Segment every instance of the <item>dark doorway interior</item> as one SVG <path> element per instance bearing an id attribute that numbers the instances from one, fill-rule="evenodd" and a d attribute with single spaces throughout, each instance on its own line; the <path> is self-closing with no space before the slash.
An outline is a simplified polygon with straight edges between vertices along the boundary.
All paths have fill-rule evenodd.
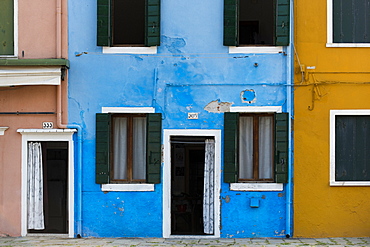
<path id="1" fill-rule="evenodd" d="M 203 197 L 204 175 L 205 145 L 205 137 L 188 137 L 183 136 L 179 137 L 172 137 L 171 140 L 171 202 L 171 235 L 203 235 Z"/>
<path id="2" fill-rule="evenodd" d="M 59 233 L 63 234 L 68 233 L 68 180 L 68 142 L 42 142 L 43 166 L 44 188 L 44 210 L 45 230 L 28 230 L 29 233 Z"/>

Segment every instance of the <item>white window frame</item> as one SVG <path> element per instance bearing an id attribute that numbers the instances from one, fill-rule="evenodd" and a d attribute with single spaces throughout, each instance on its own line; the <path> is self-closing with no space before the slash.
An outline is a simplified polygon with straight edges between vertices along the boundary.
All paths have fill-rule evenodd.
<path id="1" fill-rule="evenodd" d="M 105 54 L 157 54 L 157 46 L 143 47 L 145 46 L 135 47 L 128 47 L 130 46 L 124 47 L 108 47 L 104 46 L 102 50 L 102 53 Z"/>
<path id="2" fill-rule="evenodd" d="M 246 46 L 237 46 L 239 47 L 233 46 L 229 46 L 229 54 L 247 53 L 250 54 L 270 54 L 283 53 L 283 46 L 253 46 L 250 45 Z"/>
<path id="3" fill-rule="evenodd" d="M 152 184 L 148 184 L 140 183 L 137 184 L 134 183 L 130 184 L 102 184 L 101 186 L 101 190 L 106 192 L 111 191 L 122 191 L 120 192 L 127 191 L 154 191 L 156 185 Z M 155 113 L 155 108 L 151 107 L 102 107 L 101 113 Z"/>
<path id="4" fill-rule="evenodd" d="M 271 183 L 255 182 L 257 183 L 250 182 L 242 183 L 244 182 L 240 182 L 236 183 L 230 183 L 230 190 L 233 191 L 283 191 L 283 183 Z M 234 107 L 230 107 L 230 112 L 249 113 L 281 113 L 282 111 L 282 106 L 236 106 Z"/>
<path id="5" fill-rule="evenodd" d="M 326 47 L 370 47 L 370 43 L 333 43 L 333 0 L 327 0 L 327 40 Z"/>
<path id="6" fill-rule="evenodd" d="M 21 184 L 21 236 L 42 236 L 38 234 L 27 233 L 27 171 L 28 149 L 28 142 L 33 141 L 62 141 L 68 142 L 68 211 L 68 237 L 73 239 L 74 235 L 74 225 L 75 221 L 74 212 L 74 186 L 75 188 L 74 179 L 74 149 L 73 134 L 78 130 L 74 129 L 19 129 L 16 131 L 22 135 L 22 147 Z M 64 234 L 58 234 L 58 236 L 64 236 Z M 45 234 L 49 236 L 54 234 Z"/>
<path id="7" fill-rule="evenodd" d="M 13 5 L 14 3 L 14 11 L 13 15 L 14 19 L 14 35 L 13 39 L 14 43 L 14 54 L 12 55 L 0 55 L 0 58 L 14 58 L 18 57 L 18 0 L 14 0 Z"/>
<path id="8" fill-rule="evenodd" d="M 340 182 L 335 180 L 335 117 L 339 115 L 370 115 L 370 110 L 330 110 L 330 186 L 370 186 L 370 181 L 340 181 Z"/>

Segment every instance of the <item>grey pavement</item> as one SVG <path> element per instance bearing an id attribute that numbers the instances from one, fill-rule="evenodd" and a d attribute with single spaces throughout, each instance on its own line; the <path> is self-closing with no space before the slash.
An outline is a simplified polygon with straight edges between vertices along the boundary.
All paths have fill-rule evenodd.
<path id="1" fill-rule="evenodd" d="M 370 246 L 370 237 L 362 238 L 278 238 L 215 238 L 171 238 L 167 239 L 161 238 L 66 238 L 55 236 L 31 236 L 29 237 L 0 237 L 0 246 L 77 246 L 92 246 L 96 247 L 107 246 L 113 246 L 145 247 L 156 246 L 160 247 L 173 246 L 209 246 L 265 246 L 267 247 L 278 246 L 282 247 L 287 246 L 341 246 Z"/>

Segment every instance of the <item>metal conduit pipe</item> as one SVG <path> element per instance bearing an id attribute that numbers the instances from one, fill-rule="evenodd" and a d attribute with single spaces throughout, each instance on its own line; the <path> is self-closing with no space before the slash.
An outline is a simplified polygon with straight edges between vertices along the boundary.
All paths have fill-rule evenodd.
<path id="1" fill-rule="evenodd" d="M 18 112 L 0 112 L 1 115 L 24 115 L 29 114 L 36 115 L 51 114 L 57 114 L 54 112 L 22 112 L 16 111 Z"/>

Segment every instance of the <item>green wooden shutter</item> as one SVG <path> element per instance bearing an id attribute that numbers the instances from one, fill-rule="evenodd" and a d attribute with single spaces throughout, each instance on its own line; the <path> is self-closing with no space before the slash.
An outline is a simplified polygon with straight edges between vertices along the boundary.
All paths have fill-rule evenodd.
<path id="1" fill-rule="evenodd" d="M 223 42 L 225 46 L 235 46 L 239 45 L 238 33 L 239 19 L 239 9 L 238 11 L 239 4 L 239 0 L 224 0 L 224 33 Z"/>
<path id="2" fill-rule="evenodd" d="M 234 183 L 238 181 L 238 164 L 237 160 L 238 148 L 238 130 L 239 114 L 237 113 L 226 112 L 224 115 L 224 183 Z"/>
<path id="3" fill-rule="evenodd" d="M 1 0 L 0 3 L 0 55 L 15 55 L 14 52 L 14 5 L 13 0 Z"/>
<path id="4" fill-rule="evenodd" d="M 160 44 L 160 0 L 146 0 L 145 25 L 145 45 L 148 46 L 159 46 Z"/>
<path id="5" fill-rule="evenodd" d="M 110 167 L 109 157 L 110 135 L 110 114 L 102 113 L 97 113 L 96 116 L 96 184 L 102 184 L 109 183 L 109 179 L 110 173 L 109 175 Z"/>
<path id="6" fill-rule="evenodd" d="M 289 35 L 290 15 L 290 5 L 289 0 L 277 0 L 276 21 L 276 29 L 275 31 L 276 35 L 276 39 L 275 44 L 279 46 L 288 46 L 289 44 Z"/>
<path id="7" fill-rule="evenodd" d="M 282 113 L 278 114 L 275 114 L 275 182 L 280 183 L 288 183 L 288 148 L 289 132 L 288 128 L 289 124 L 289 117 L 288 113 Z"/>
<path id="8" fill-rule="evenodd" d="M 97 0 L 97 45 L 100 46 L 110 46 L 111 44 L 111 0 Z"/>
<path id="9" fill-rule="evenodd" d="M 160 113 L 152 113 L 147 115 L 147 167 L 146 172 L 147 170 L 146 179 L 147 183 L 161 183 L 161 147 L 162 125 L 162 118 Z"/>

